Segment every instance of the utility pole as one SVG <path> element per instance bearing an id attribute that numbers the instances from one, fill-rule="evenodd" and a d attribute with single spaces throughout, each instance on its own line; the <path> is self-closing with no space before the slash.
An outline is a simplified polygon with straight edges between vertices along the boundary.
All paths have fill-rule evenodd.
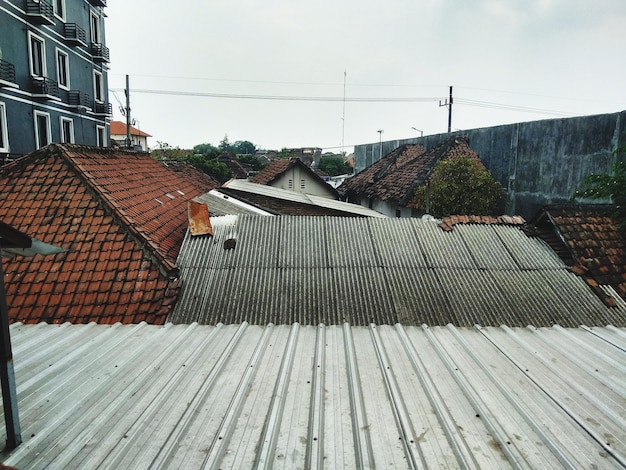
<path id="1" fill-rule="evenodd" d="M 129 148 L 131 147 L 131 133 L 130 129 L 131 123 L 130 95 L 129 84 L 129 75 L 126 75 L 126 86 L 125 90 L 126 100 L 126 106 L 125 110 L 126 120 L 126 147 Z"/>
<path id="2" fill-rule="evenodd" d="M 345 126 L 345 116 L 346 94 L 346 81 L 347 73 L 348 72 L 344 71 L 343 95 L 343 104 L 342 125 L 342 133 L 341 150 L 341 154 L 345 156 L 344 148 Z"/>
<path id="3" fill-rule="evenodd" d="M 385 132 L 381 129 L 377 131 L 379 134 L 379 160 L 383 159 L 382 158 L 382 133 Z"/>
<path id="4" fill-rule="evenodd" d="M 452 115 L 453 93 L 453 88 L 451 85 L 449 88 L 449 98 L 443 101 L 439 100 L 439 105 L 440 107 L 444 106 L 448 107 L 448 133 L 451 133 L 452 125 Z"/>

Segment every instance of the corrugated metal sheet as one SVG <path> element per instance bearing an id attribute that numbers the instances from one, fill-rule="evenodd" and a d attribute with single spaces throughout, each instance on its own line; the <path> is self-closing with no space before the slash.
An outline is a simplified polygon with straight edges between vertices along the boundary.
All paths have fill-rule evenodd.
<path id="1" fill-rule="evenodd" d="M 363 206 L 314 195 L 300 193 L 295 191 L 278 188 L 269 185 L 253 183 L 240 179 L 232 179 L 225 183 L 222 187 L 229 189 L 260 195 L 292 202 L 317 206 L 366 217 L 382 218 L 386 218 L 385 215 Z"/>
<path id="2" fill-rule="evenodd" d="M 256 324 L 278 323 L 327 324 L 418 324 L 444 325 L 450 322 L 458 326 L 486 325 L 535 326 L 626 325 L 626 306 L 622 301 L 617 308 L 607 308 L 583 281 L 571 272 L 542 240 L 529 238 L 517 228 L 489 225 L 458 226 L 451 232 L 442 231 L 436 223 L 414 219 L 384 219 L 321 217 L 239 217 L 212 218 L 214 238 L 187 236 L 178 259 L 183 284 L 180 297 L 169 320 L 175 323 L 197 322 L 206 324 L 250 322 Z M 235 250 L 224 250 L 223 243 L 228 237 L 237 239 Z"/>
<path id="3" fill-rule="evenodd" d="M 1 458 L 5 464 L 23 468 L 288 468 L 597 468 L 626 467 L 626 332 L 625 328 L 552 328 L 375 326 L 363 327 L 340 326 L 166 325 L 11 325 L 23 441 L 23 445 Z"/>
<path id="4" fill-rule="evenodd" d="M 209 208 L 211 214 L 215 216 L 247 214 L 256 215 L 264 215 L 268 216 L 273 215 L 268 212 L 229 196 L 223 194 L 216 190 L 211 190 L 211 191 L 195 198 L 194 200 L 206 204 Z"/>

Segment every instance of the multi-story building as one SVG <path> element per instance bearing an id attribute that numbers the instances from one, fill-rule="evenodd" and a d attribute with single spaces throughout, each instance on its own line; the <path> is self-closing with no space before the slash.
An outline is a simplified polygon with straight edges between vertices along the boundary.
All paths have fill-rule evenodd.
<path id="1" fill-rule="evenodd" d="M 108 97 L 107 73 L 109 60 L 109 51 L 105 44 L 104 23 L 106 0 L 0 0 L 0 161 L 21 156 L 53 142 L 67 142 L 98 146 L 108 146 L 108 121 L 112 112 Z"/>

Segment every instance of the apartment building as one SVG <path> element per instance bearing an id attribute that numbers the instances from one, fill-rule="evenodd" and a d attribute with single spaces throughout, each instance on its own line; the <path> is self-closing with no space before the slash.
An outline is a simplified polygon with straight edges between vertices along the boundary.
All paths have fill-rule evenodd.
<path id="1" fill-rule="evenodd" d="M 110 53 L 106 46 L 104 24 L 106 0 L 0 0 L 0 163 L 25 155 L 52 142 L 65 142 L 97 146 L 109 146 L 108 122 L 113 110 L 108 99 L 107 73 Z"/>

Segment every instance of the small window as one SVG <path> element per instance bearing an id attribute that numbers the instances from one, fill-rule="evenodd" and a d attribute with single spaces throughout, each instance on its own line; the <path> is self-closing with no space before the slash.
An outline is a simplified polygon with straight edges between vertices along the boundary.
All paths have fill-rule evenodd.
<path id="1" fill-rule="evenodd" d="M 398 218 L 402 217 L 401 216 L 401 210 L 400 208 L 396 208 L 395 215 Z"/>
<path id="2" fill-rule="evenodd" d="M 49 144 L 51 141 L 50 114 L 38 111 L 34 112 L 35 129 L 35 133 L 36 147 L 39 148 L 43 147 Z"/>
<path id="3" fill-rule="evenodd" d="M 104 103 L 104 88 L 103 77 L 102 72 L 94 71 L 94 96 L 96 101 L 100 103 Z"/>
<path id="4" fill-rule="evenodd" d="M 74 143 L 74 135 L 73 120 L 69 118 L 62 117 L 60 118 L 61 138 L 61 143 Z"/>
<path id="5" fill-rule="evenodd" d="M 90 22 L 91 42 L 95 44 L 101 44 L 100 18 L 99 16 L 92 11 L 90 17 Z"/>
<path id="6" fill-rule="evenodd" d="M 9 152 L 8 135 L 8 128 L 6 116 L 6 107 L 4 103 L 0 102 L 0 151 Z"/>
<path id="7" fill-rule="evenodd" d="M 53 3 L 54 12 L 55 16 L 62 20 L 63 21 L 65 21 L 65 0 L 54 0 Z"/>
<path id="8" fill-rule="evenodd" d="M 105 130 L 104 126 L 101 126 L 97 125 L 96 128 L 96 146 L 101 147 L 107 146 L 106 145 L 106 139 Z"/>
<path id="9" fill-rule="evenodd" d="M 300 189 L 305 189 L 305 181 L 306 180 L 302 179 L 300 181 Z"/>
<path id="10" fill-rule="evenodd" d="M 293 181 L 294 180 L 290 179 L 288 181 L 288 189 L 293 189 Z"/>
<path id="11" fill-rule="evenodd" d="M 70 87 L 69 76 L 69 55 L 65 52 L 59 49 L 56 49 L 57 61 L 57 79 L 59 87 L 68 91 Z"/>
<path id="12" fill-rule="evenodd" d="M 45 44 L 43 39 L 29 32 L 29 63 L 31 75 L 39 77 L 46 77 Z"/>

